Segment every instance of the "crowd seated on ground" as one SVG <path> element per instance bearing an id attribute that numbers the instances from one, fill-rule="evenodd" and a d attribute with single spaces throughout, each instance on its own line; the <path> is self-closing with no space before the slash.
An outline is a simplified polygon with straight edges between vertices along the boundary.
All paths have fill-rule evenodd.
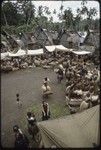
<path id="1" fill-rule="evenodd" d="M 100 76 L 99 71 L 92 62 L 92 60 L 86 58 L 86 62 L 84 56 L 80 58 L 71 58 L 67 63 L 67 67 L 65 72 L 66 80 L 66 104 L 69 108 L 72 114 L 73 113 L 80 111 L 81 111 L 90 107 L 97 105 L 99 100 L 100 82 Z"/>
<path id="2" fill-rule="evenodd" d="M 44 53 L 43 55 L 37 56 L 28 56 L 12 57 L 8 57 L 7 59 L 1 60 L 1 71 L 5 72 L 18 70 L 20 69 L 31 68 L 41 66 L 46 69 L 49 68 L 53 68 L 58 65 L 61 64 L 62 64 L 65 69 L 66 67 L 66 72 L 68 71 L 68 67 L 71 71 L 71 69 L 75 69 L 76 66 L 78 69 L 78 72 L 77 72 L 76 72 L 79 77 L 79 73 L 81 74 L 85 73 L 86 67 L 90 68 L 90 66 L 94 64 L 94 62 L 95 64 L 97 69 L 99 65 L 97 65 L 96 64 L 98 64 L 99 62 L 99 60 L 97 60 L 96 59 L 96 58 L 97 56 L 92 59 L 93 56 L 85 56 L 84 61 L 81 56 L 80 60 L 78 56 L 78 59 L 76 59 L 76 55 L 75 57 L 72 53 L 62 52 L 57 52 L 54 58 L 54 53 Z M 89 73 L 88 71 L 87 77 L 89 78 L 91 75 L 90 71 Z M 82 68 L 80 73 L 79 71 L 80 68 Z M 75 71 L 70 73 L 73 73 L 71 74 L 75 73 Z M 97 63 L 95 63 L 95 62 L 95 59 L 97 62 Z M 76 65 L 78 62 L 78 66 Z M 83 69 L 82 66 L 82 65 L 83 65 Z M 84 64 L 86 65 L 84 65 L 82 64 Z"/>
<path id="3" fill-rule="evenodd" d="M 43 67 L 47 66 L 51 66 L 51 68 L 54 68 L 54 72 L 57 72 L 58 69 L 63 72 L 62 76 L 65 76 L 66 82 L 66 104 L 70 109 L 71 110 L 75 108 L 75 110 L 74 112 L 78 111 L 78 106 L 80 109 L 80 105 L 83 100 L 86 102 L 88 98 L 87 95 L 91 94 L 90 95 L 90 99 L 93 106 L 96 101 L 97 101 L 100 90 L 100 72 L 98 63 L 100 61 L 95 58 L 98 56 L 88 55 L 78 56 L 72 53 L 61 52 L 57 52 L 54 58 L 54 53 L 45 53 L 44 55 L 38 56 L 32 56 L 34 57 L 29 56 L 16 58 L 12 58 L 7 60 L 1 60 L 1 71 L 6 72 L 13 71 L 21 69 L 30 68 L 41 66 Z M 48 85 L 47 89 L 45 84 L 43 84 L 42 89 L 43 96 L 44 94 L 45 96 L 46 88 L 48 92 L 53 93 L 49 85 Z M 98 62 L 96 63 L 95 60 Z"/>
<path id="4" fill-rule="evenodd" d="M 6 72 L 13 71 L 21 69 L 32 68 L 40 66 L 44 68 L 49 68 L 50 65 L 54 70 L 54 72 L 58 73 L 58 74 L 62 72 L 62 80 L 65 75 L 66 83 L 66 104 L 70 109 L 71 112 L 78 112 L 76 111 L 80 110 L 80 106 L 82 102 L 86 103 L 88 99 L 88 95 L 90 95 L 89 98 L 92 104 L 92 106 L 96 104 L 98 102 L 100 89 L 100 72 L 98 62 L 99 64 L 98 56 L 88 55 L 78 56 L 72 53 L 62 52 L 56 52 L 54 58 L 54 53 L 45 53 L 44 55 L 38 56 L 26 56 L 15 58 L 13 58 L 5 60 L 1 60 L 1 71 Z M 44 83 L 42 86 L 42 92 L 43 96 L 47 96 L 47 92 L 51 94 L 53 93 L 51 90 L 50 86 Z"/>
<path id="5" fill-rule="evenodd" d="M 5 72 L 9 71 L 13 71 L 21 69 L 31 68 L 35 67 L 35 66 L 36 64 L 36 67 L 38 62 L 35 62 L 39 60 L 39 58 L 36 59 L 34 56 L 34 58 L 26 57 L 21 57 L 19 58 L 13 58 L 5 60 L 1 60 L 1 71 Z"/>

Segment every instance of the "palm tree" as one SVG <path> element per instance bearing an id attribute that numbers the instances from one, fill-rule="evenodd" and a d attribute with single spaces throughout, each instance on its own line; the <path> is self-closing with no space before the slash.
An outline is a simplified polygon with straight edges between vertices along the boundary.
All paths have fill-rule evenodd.
<path id="1" fill-rule="evenodd" d="M 92 24 L 93 15 L 94 16 L 98 15 L 97 14 L 97 10 L 94 8 L 90 8 L 90 11 L 85 4 L 87 4 L 87 1 L 85 0 L 83 0 L 81 3 L 82 6 L 81 9 L 78 9 L 78 13 L 80 16 L 84 15 L 88 16 L 86 18 L 87 22 L 86 27 L 87 25 L 89 29 L 90 28 Z"/>
<path id="2" fill-rule="evenodd" d="M 65 6 L 61 5 L 60 9 L 61 11 L 61 15 L 62 13 L 64 7 Z"/>
<path id="3" fill-rule="evenodd" d="M 8 25 L 7 19 L 5 13 L 3 9 L 3 5 L 2 7 L 2 11 L 1 11 L 4 17 L 5 23 L 7 27 Z"/>
<path id="4" fill-rule="evenodd" d="M 44 8 L 44 12 L 48 15 L 52 14 L 51 13 L 49 9 L 49 7 L 45 6 Z"/>
<path id="5" fill-rule="evenodd" d="M 38 7 L 38 15 L 41 17 L 43 14 L 43 6 L 42 5 Z"/>
<path id="6" fill-rule="evenodd" d="M 92 24 L 92 21 L 93 17 L 97 15 L 97 10 L 94 8 L 91 9 L 90 7 L 90 10 L 88 12 L 87 21 L 89 26 L 93 25 Z"/>
<path id="7" fill-rule="evenodd" d="M 81 28 L 80 24 L 81 18 L 82 17 L 78 15 L 74 18 L 73 25 L 75 29 L 76 30 L 80 30 Z"/>

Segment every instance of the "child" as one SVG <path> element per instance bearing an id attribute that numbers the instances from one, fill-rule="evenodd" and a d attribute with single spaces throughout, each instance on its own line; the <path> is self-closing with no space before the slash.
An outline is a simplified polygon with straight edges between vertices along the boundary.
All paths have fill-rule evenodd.
<path id="1" fill-rule="evenodd" d="M 17 100 L 18 107 L 22 106 L 22 103 L 19 98 L 19 94 L 17 92 L 16 96 L 17 98 L 16 102 Z"/>

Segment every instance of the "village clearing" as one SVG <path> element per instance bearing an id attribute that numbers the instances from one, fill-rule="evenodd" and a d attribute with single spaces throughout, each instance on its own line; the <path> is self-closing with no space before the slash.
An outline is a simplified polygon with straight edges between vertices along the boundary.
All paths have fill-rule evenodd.
<path id="1" fill-rule="evenodd" d="M 41 121 L 41 110 L 42 110 L 41 106 L 42 98 L 41 89 L 43 78 L 47 76 L 49 77 L 51 82 L 50 85 L 54 93 L 54 94 L 50 96 L 46 101 L 50 104 L 51 116 L 50 120 L 51 119 L 57 118 L 70 114 L 67 106 L 65 106 L 65 78 L 60 85 L 57 81 L 57 76 L 53 70 L 49 69 L 43 69 L 39 67 L 36 68 L 16 71 L 8 73 L 9 74 L 2 74 L 1 77 L 1 118 L 2 116 L 1 125 L 1 142 L 3 147 L 13 147 L 14 139 L 14 135 L 12 131 L 12 126 L 16 124 L 18 124 L 25 133 L 27 132 L 27 123 L 26 115 L 27 111 L 31 110 L 35 113 L 37 121 Z M 22 108 L 18 108 L 17 106 L 16 99 L 16 93 L 18 93 L 18 91 L 20 95 L 20 99 L 22 102 Z"/>

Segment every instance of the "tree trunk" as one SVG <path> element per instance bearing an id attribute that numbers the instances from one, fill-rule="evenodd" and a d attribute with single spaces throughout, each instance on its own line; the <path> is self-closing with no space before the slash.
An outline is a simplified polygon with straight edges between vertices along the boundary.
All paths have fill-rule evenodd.
<path id="1" fill-rule="evenodd" d="M 8 24 L 6 16 L 3 10 L 3 7 L 2 10 L 4 17 L 5 23 L 7 27 L 8 25 Z"/>

